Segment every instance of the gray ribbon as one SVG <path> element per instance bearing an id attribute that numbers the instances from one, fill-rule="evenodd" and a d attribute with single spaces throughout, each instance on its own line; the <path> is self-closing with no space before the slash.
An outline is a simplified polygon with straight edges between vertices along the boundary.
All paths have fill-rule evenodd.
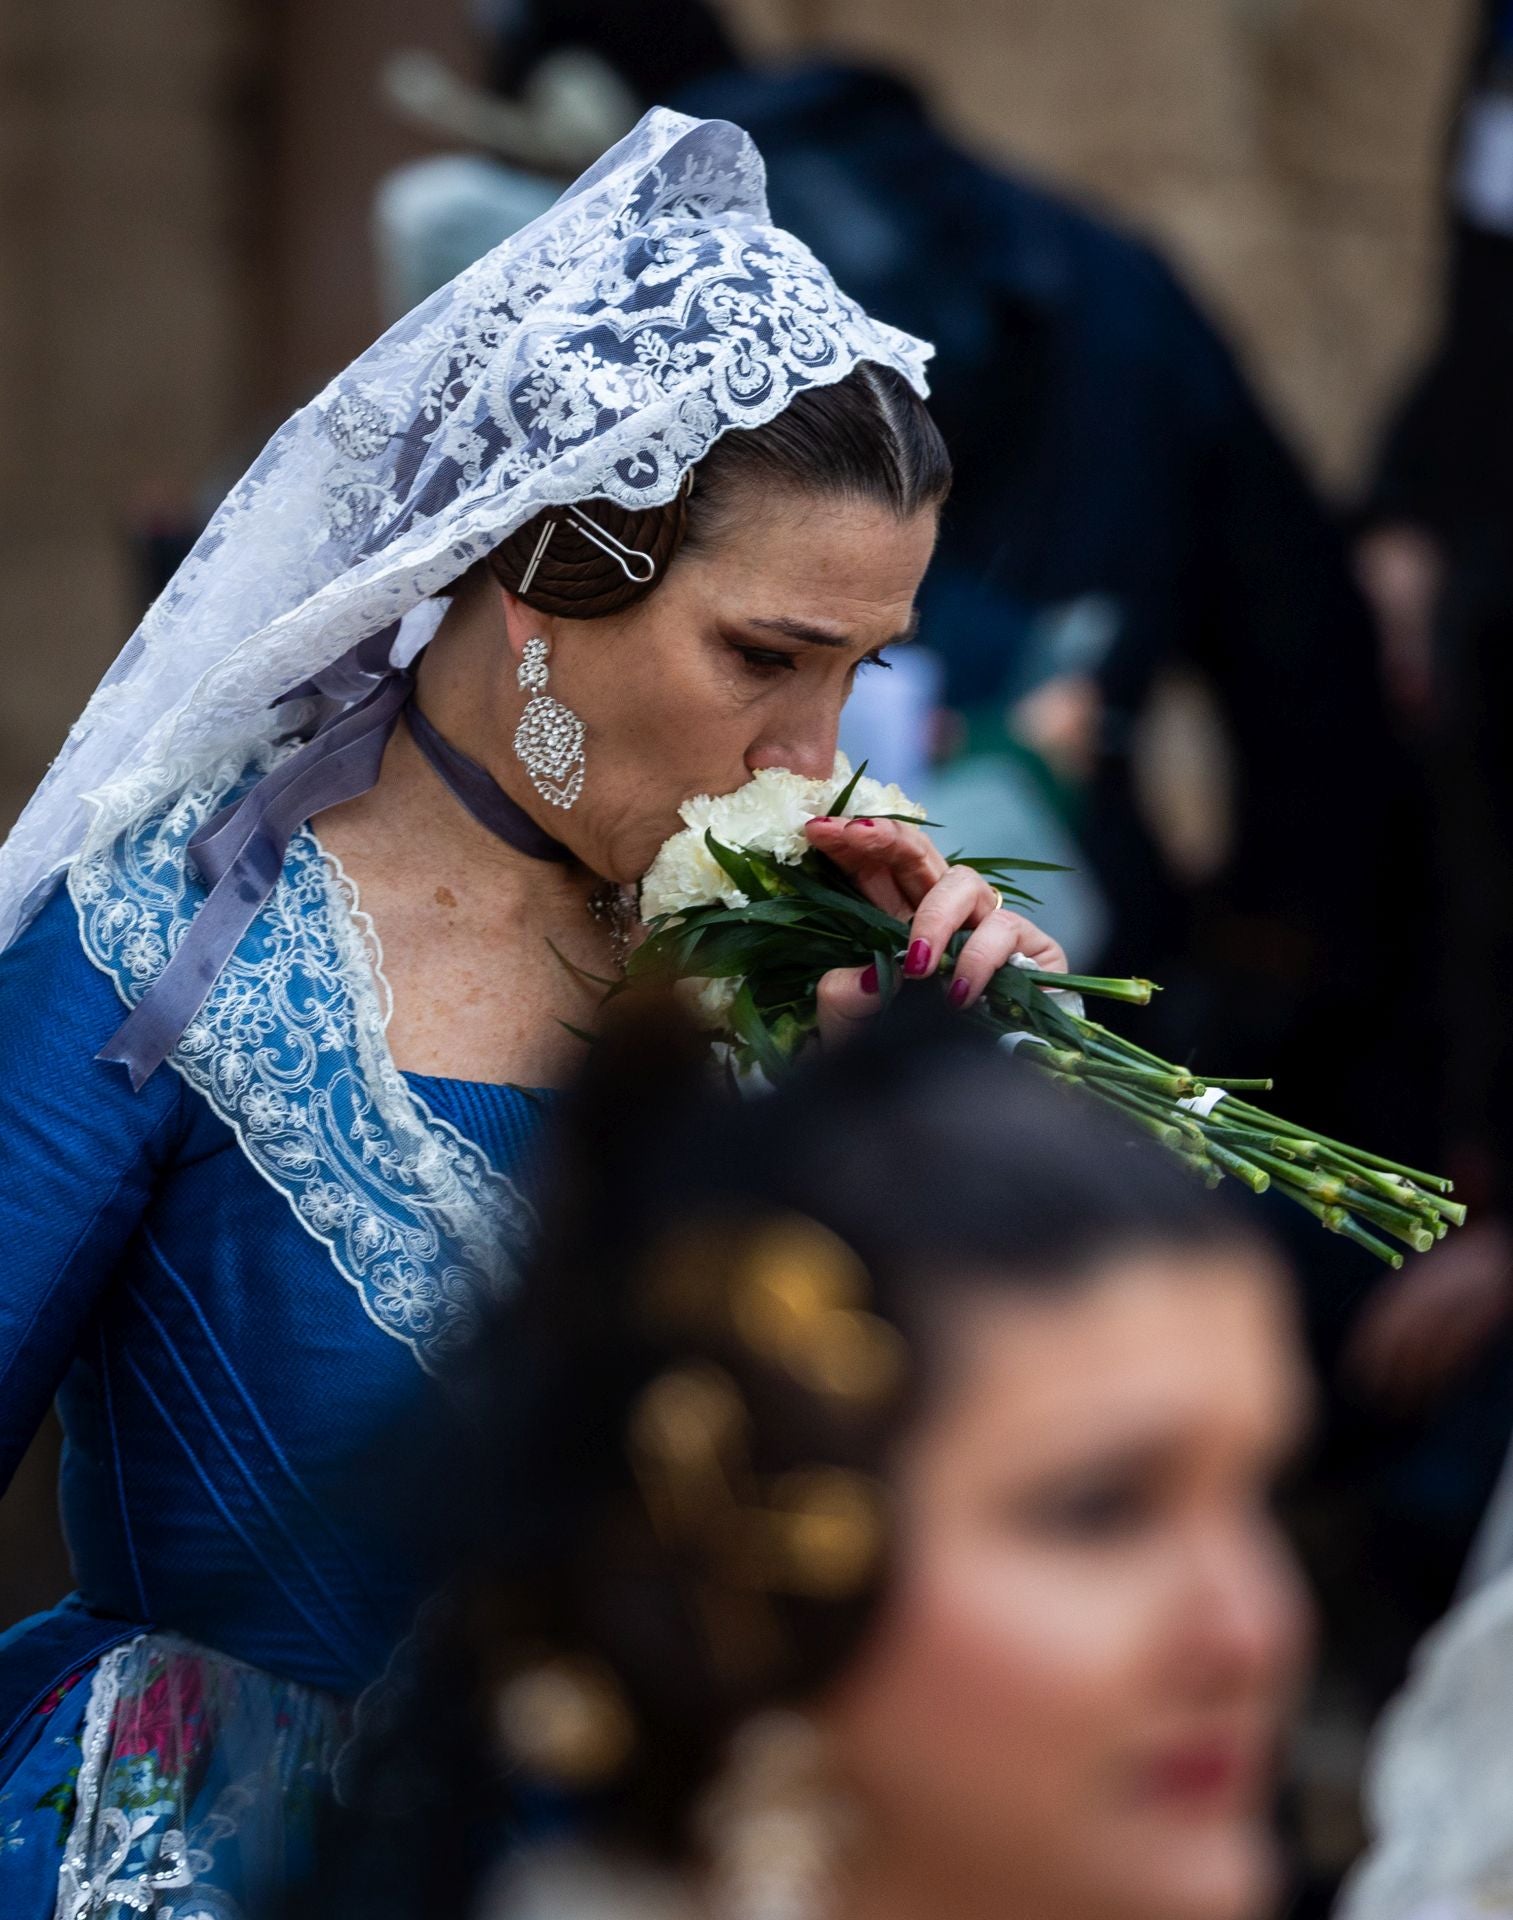
<path id="1" fill-rule="evenodd" d="M 165 1061 L 203 1005 L 215 981 L 278 882 L 293 833 L 321 811 L 366 793 L 377 783 L 387 742 L 400 715 L 407 711 L 411 732 L 421 753 L 461 805 L 487 829 L 530 858 L 568 862 L 571 853 L 529 818 L 485 769 L 443 738 L 413 703 L 414 675 L 388 663 L 396 628 L 391 627 L 357 645 L 326 671 L 281 697 L 279 704 L 302 698 L 322 699 L 329 710 L 308 742 L 200 827 L 188 842 L 188 856 L 210 892 L 163 971 L 96 1059 L 126 1065 L 135 1091 Z"/>
<path id="2" fill-rule="evenodd" d="M 283 696 L 284 700 L 314 696 L 348 705 L 338 706 L 303 746 L 198 829 L 189 842 L 188 855 L 210 892 L 161 974 L 96 1058 L 125 1065 L 136 1091 L 166 1059 L 204 1003 L 212 986 L 279 880 L 291 836 L 315 814 L 367 792 L 376 784 L 388 739 L 413 689 L 413 675 L 387 665 L 395 630 L 391 627 L 351 650 L 326 673 Z"/>

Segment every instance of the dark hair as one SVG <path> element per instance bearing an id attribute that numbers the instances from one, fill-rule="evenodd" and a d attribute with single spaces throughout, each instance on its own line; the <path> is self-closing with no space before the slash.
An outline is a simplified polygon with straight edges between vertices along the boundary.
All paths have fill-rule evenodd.
<path id="1" fill-rule="evenodd" d="M 675 1851 L 687 1842 L 688 1817 L 731 1729 L 758 1706 L 810 1697 L 853 1656 L 887 1577 L 884 1568 L 860 1590 L 773 1598 L 778 1640 L 751 1660 L 721 1658 L 706 1634 L 695 1567 L 660 1543 L 637 1490 L 626 1434 L 631 1410 L 670 1367 L 710 1361 L 737 1383 L 748 1418 L 752 1467 L 764 1479 L 815 1464 L 885 1480 L 893 1452 L 937 1383 L 934 1351 L 946 1301 L 962 1287 L 1061 1290 L 1087 1283 L 1109 1259 L 1152 1248 L 1202 1252 L 1249 1239 L 1252 1229 L 1166 1155 L 944 1015 L 903 1007 L 772 1094 L 742 1103 L 710 1086 L 700 1046 L 681 1024 L 631 1022 L 601 1044 L 559 1116 L 539 1242 L 521 1290 L 486 1326 L 456 1378 L 460 1423 L 441 1466 L 428 1462 L 422 1512 L 453 1489 L 453 1562 L 463 1570 L 417 1643 L 395 1718 L 358 1749 L 345 1787 L 351 1806 L 306 1913 L 328 1920 L 417 1920 L 422 1913 L 471 1911 L 473 1884 L 515 1817 L 540 1818 L 542 1785 L 507 1776 L 497 1741 L 496 1707 L 504 1682 L 543 1649 L 598 1662 L 615 1674 L 637 1729 L 632 1756 L 594 1810 L 635 1849 Z M 901 1334 L 909 1357 L 907 1394 L 870 1403 L 816 1391 L 722 1332 L 666 1328 L 647 1314 L 644 1281 L 672 1237 L 708 1228 L 733 1260 L 763 1224 L 798 1216 L 845 1243 L 866 1269 L 869 1312 Z"/>
<path id="2" fill-rule="evenodd" d="M 938 428 L 924 403 L 899 372 L 866 361 L 832 384 L 805 388 L 776 417 L 759 427 L 726 432 L 693 471 L 693 484 L 662 506 L 636 510 L 602 498 L 581 503 L 597 524 L 624 546 L 651 555 L 653 570 L 646 582 L 628 580 L 620 564 L 555 509 L 543 509 L 493 551 L 487 562 L 501 585 L 518 592 L 547 523 L 557 523 L 523 598 L 541 613 L 585 619 L 618 613 L 654 591 L 679 551 L 712 545 L 726 530 L 750 487 L 758 486 L 878 503 L 903 518 L 940 505 L 950 488 L 950 459 Z"/>

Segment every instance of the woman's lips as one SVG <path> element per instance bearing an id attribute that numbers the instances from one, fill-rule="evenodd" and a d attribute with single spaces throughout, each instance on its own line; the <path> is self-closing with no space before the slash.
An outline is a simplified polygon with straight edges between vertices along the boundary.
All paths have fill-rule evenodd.
<path id="1" fill-rule="evenodd" d="M 1236 1738 L 1217 1736 L 1171 1745 L 1150 1757 L 1139 1770 L 1143 1797 L 1162 1802 L 1201 1809 L 1250 1807 L 1259 1800 L 1265 1779 L 1264 1752 L 1259 1746 Z"/>

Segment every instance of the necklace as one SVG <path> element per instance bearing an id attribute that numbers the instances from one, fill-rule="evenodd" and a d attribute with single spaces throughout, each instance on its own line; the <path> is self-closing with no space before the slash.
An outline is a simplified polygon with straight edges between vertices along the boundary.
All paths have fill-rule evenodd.
<path id="1" fill-rule="evenodd" d="M 565 865 L 575 858 L 566 846 L 545 831 L 509 796 L 489 771 L 445 738 L 420 709 L 412 693 L 403 713 L 416 747 L 449 792 L 474 819 L 496 837 L 528 857 Z M 586 906 L 591 919 L 605 930 L 615 968 L 624 975 L 638 918 L 633 891 L 617 883 L 603 880 L 590 893 Z"/>
<path id="2" fill-rule="evenodd" d="M 603 880 L 591 893 L 587 903 L 590 916 L 603 927 L 609 942 L 613 964 L 621 975 L 625 974 L 632 949 L 634 931 L 639 922 L 639 915 L 632 890 L 618 883 Z"/>

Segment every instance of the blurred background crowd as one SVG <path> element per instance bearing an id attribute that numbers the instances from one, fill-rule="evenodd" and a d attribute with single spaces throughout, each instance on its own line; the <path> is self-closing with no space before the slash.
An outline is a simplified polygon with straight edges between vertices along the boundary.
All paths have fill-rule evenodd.
<path id="1" fill-rule="evenodd" d="M 956 845 L 1065 861 L 1042 916 L 1082 970 L 1148 973 L 1166 990 L 1138 1033 L 1160 1051 L 1236 1073 L 1276 1072 L 1287 1109 L 1321 1128 L 1454 1173 L 1476 1226 L 1394 1276 L 1305 1225 L 1294 1246 L 1325 1413 L 1290 1515 L 1324 1600 L 1325 1660 L 1293 1771 L 1298 1852 L 1323 1890 L 1360 1845 L 1355 1796 L 1364 1737 L 1421 1631 L 1448 1605 L 1513 1433 L 1513 1141 L 1503 1089 L 1513 1030 L 1502 982 L 1513 953 L 1513 557 L 1513 4 L 1490 0 L 540 0 L 15 0 L 0 15 L 0 219 L 9 266 L 0 295 L 0 583 L 7 635 L 0 721 L 0 825 L 10 821 L 139 612 L 268 431 L 400 312 L 521 224 L 653 102 L 740 122 L 767 156 L 773 209 L 874 313 L 936 341 L 935 406 L 959 474 L 912 650 L 864 685 L 849 745 L 927 802 Z M 0 1618 L 49 1602 L 67 1585 L 45 1444 L 0 1511 Z"/>

